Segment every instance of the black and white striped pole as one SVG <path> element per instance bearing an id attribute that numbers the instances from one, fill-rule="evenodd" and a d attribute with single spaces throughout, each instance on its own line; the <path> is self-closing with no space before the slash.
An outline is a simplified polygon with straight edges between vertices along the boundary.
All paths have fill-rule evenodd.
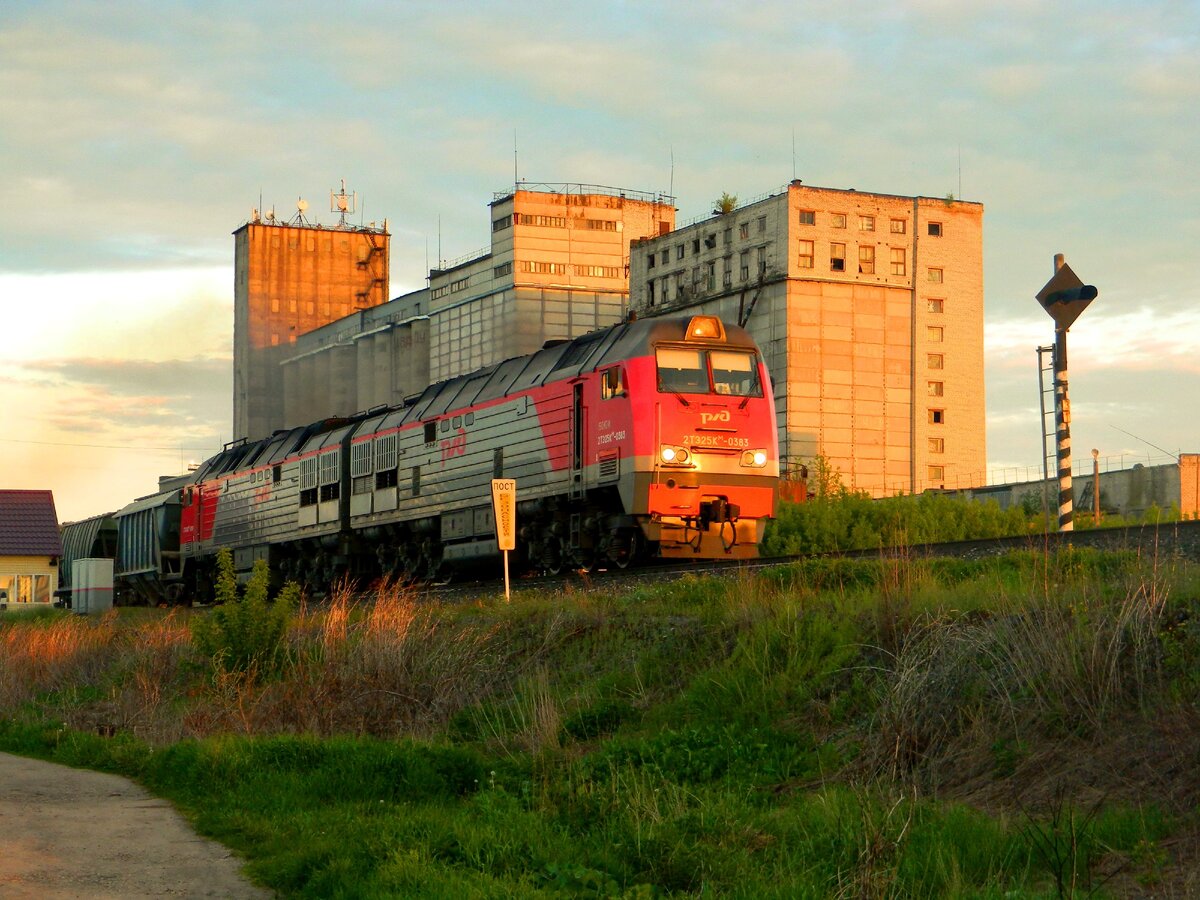
<path id="1" fill-rule="evenodd" d="M 1062 253 L 1054 256 L 1054 274 L 1036 297 L 1055 323 L 1054 368 L 1057 464 L 1059 485 L 1059 531 L 1073 531 L 1073 496 L 1071 467 L 1070 408 L 1068 392 L 1067 333 L 1070 326 L 1098 294 L 1096 287 L 1084 284 L 1066 264 Z"/>

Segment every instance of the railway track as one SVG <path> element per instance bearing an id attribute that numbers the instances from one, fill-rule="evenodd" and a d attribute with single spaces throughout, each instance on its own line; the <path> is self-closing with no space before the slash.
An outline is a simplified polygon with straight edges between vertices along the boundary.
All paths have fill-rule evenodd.
<path id="1" fill-rule="evenodd" d="M 745 560 L 658 561 L 630 569 L 600 569 L 589 573 L 571 572 L 555 576 L 533 576 L 513 580 L 513 592 L 568 590 L 623 590 L 636 585 L 672 580 L 688 575 L 709 575 L 733 577 L 818 557 L 871 558 L 885 557 L 982 559 L 1018 550 L 1053 552 L 1069 547 L 1132 552 L 1155 558 L 1179 558 L 1200 562 L 1200 519 L 1170 523 L 961 541 Z M 450 601 L 489 597 L 504 589 L 502 578 L 470 580 L 453 580 L 445 584 L 429 586 L 423 593 L 431 600 Z"/>

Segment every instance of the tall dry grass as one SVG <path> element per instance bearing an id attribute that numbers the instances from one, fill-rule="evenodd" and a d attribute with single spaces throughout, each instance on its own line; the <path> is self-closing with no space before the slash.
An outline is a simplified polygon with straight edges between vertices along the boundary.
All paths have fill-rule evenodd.
<path id="1" fill-rule="evenodd" d="M 963 749 L 961 743 L 1006 737 L 1046 737 L 1098 733 L 1118 712 L 1144 707 L 1162 682 L 1163 664 L 1160 638 L 1167 592 L 1154 573 L 1114 593 L 1091 588 L 1074 597 L 1037 595 L 1005 598 L 987 615 L 924 613 L 903 633 L 895 650 L 880 650 L 872 764 L 898 779 Z"/>
<path id="2" fill-rule="evenodd" d="M 197 735 L 211 732 L 345 734 L 384 736 L 426 736 L 443 726 L 449 717 L 505 682 L 493 628 L 452 621 L 435 609 L 418 604 L 416 589 L 400 583 L 384 584 L 371 597 L 357 598 L 348 584 L 342 584 L 321 607 L 304 606 L 289 632 L 287 661 L 277 677 L 260 682 L 250 673 L 219 673 L 188 714 L 188 729 Z"/>
<path id="3" fill-rule="evenodd" d="M 119 612 L 113 609 L 99 618 L 64 615 L 37 622 L 11 625 L 0 630 L 0 710 L 10 714 L 28 702 L 40 699 L 69 726 L 109 734 L 124 729 L 151 740 L 168 741 L 183 736 L 174 707 L 181 687 L 181 668 L 188 654 L 190 632 L 185 621 L 174 614 L 130 626 L 118 624 Z"/>

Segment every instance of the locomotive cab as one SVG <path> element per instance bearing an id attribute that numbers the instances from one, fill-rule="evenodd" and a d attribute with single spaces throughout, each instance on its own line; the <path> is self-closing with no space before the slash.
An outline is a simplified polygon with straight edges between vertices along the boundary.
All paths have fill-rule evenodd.
<path id="1" fill-rule="evenodd" d="M 768 377 L 756 347 L 742 329 L 727 328 L 715 317 L 697 316 L 689 320 L 681 339 L 657 341 L 653 348 L 655 395 L 638 422 L 644 423 L 638 436 L 640 464 L 635 479 L 635 503 L 646 538 L 657 544 L 660 555 L 670 557 L 756 557 L 766 520 L 772 516 L 779 471 L 774 411 Z"/>

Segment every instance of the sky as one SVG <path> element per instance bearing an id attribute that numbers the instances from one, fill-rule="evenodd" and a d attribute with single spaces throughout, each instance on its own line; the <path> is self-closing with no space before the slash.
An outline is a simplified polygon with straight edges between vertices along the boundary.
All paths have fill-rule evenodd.
<path id="1" fill-rule="evenodd" d="M 488 202 L 517 176 L 533 183 L 587 183 L 674 194 L 681 223 L 706 214 L 724 191 L 748 199 L 778 190 L 794 177 L 817 186 L 983 202 L 988 463 L 994 481 L 1038 477 L 1042 454 L 1036 348 L 1053 342 L 1053 323 L 1035 300 L 1058 252 L 1100 295 L 1069 331 L 1074 458 L 1088 463 L 1094 446 L 1108 467 L 1168 462 L 1174 453 L 1200 451 L 1200 288 L 1194 275 L 1200 233 L 1200 2 L 971 2 L 967 0 L 664 2 L 243 2 L 2 0 L 0 15 L 0 488 L 52 488 L 62 522 L 114 510 L 219 449 L 232 430 L 233 233 L 260 203 L 289 219 L 300 196 L 310 202 L 309 219 L 334 224 L 325 201 L 342 180 L 359 196 L 359 222 L 387 221 L 392 232 L 391 295 L 420 288 L 432 260 L 458 258 L 489 244 Z"/>

